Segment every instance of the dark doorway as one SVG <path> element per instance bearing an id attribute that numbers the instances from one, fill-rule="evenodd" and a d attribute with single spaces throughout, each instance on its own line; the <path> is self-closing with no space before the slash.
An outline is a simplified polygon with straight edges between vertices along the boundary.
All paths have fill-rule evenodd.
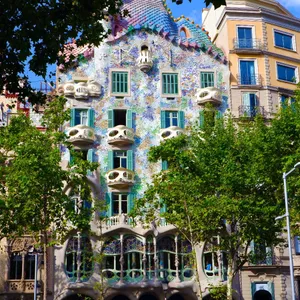
<path id="1" fill-rule="evenodd" d="M 119 296 L 115 296 L 112 300 L 129 300 L 129 298 L 123 295 L 117 295 Z"/>
<path id="2" fill-rule="evenodd" d="M 139 300 L 156 300 L 158 299 L 154 296 L 150 294 L 145 294 L 141 296 Z"/>
<path id="3" fill-rule="evenodd" d="M 261 291 L 257 291 L 254 295 L 254 298 L 252 299 L 257 300 L 272 300 L 272 296 L 271 295 L 268 291 L 263 290 L 259 290 Z"/>
<path id="4" fill-rule="evenodd" d="M 178 293 L 173 295 L 169 298 L 167 299 L 169 300 L 184 300 L 184 297 Z"/>

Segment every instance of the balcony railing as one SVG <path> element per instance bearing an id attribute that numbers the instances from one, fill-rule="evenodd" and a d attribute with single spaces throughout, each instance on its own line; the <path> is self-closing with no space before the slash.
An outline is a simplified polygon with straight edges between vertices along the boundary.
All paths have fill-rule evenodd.
<path id="1" fill-rule="evenodd" d="M 121 167 L 108 171 L 106 175 L 105 175 L 107 183 L 109 187 L 124 188 L 128 187 L 133 185 L 135 181 L 134 180 L 134 172 L 128 169 L 127 169 Z"/>
<path id="2" fill-rule="evenodd" d="M 184 130 L 181 128 L 177 126 L 170 126 L 170 127 L 162 129 L 161 128 L 160 135 L 160 140 L 163 141 L 171 138 L 176 137 L 184 133 Z"/>
<path id="3" fill-rule="evenodd" d="M 95 133 L 94 129 L 88 126 L 84 125 L 76 125 L 76 126 L 68 128 L 66 133 L 68 137 L 68 141 L 74 144 L 81 144 L 85 145 L 86 144 L 90 144 L 94 142 L 96 138 L 95 137 Z"/>
<path id="4" fill-rule="evenodd" d="M 260 39 L 243 39 L 235 38 L 233 41 L 234 46 L 234 50 L 261 50 L 263 49 L 263 45 Z"/>
<path id="5" fill-rule="evenodd" d="M 12 280 L 8 280 L 6 283 L 6 287 L 7 292 L 12 293 L 33 293 L 34 289 L 34 280 L 27 280 L 16 279 Z"/>
<path id="6" fill-rule="evenodd" d="M 129 128 L 123 125 L 119 125 L 112 128 L 109 128 L 108 131 L 107 135 L 108 141 L 109 144 L 124 145 L 126 145 L 134 143 L 134 133 L 132 128 Z"/>
<path id="7" fill-rule="evenodd" d="M 238 76 L 237 74 L 238 85 L 253 86 L 260 86 L 261 84 L 261 76 L 259 75 L 243 75 L 239 74 Z"/>
<path id="8" fill-rule="evenodd" d="M 258 115 L 266 116 L 265 115 L 265 111 L 263 106 L 250 106 L 240 105 L 238 111 L 239 109 L 239 117 L 244 117 L 253 118 Z"/>
<path id="9" fill-rule="evenodd" d="M 204 105 L 207 103 L 212 103 L 212 104 L 217 106 L 221 104 L 222 102 L 222 97 L 220 89 L 219 89 L 215 87 L 205 87 L 207 88 L 202 88 L 197 90 L 196 94 L 197 104 L 200 105 Z"/>

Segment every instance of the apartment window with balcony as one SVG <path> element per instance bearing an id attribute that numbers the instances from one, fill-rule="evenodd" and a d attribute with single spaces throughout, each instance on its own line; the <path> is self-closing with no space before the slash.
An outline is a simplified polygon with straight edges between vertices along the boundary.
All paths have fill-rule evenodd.
<path id="1" fill-rule="evenodd" d="M 253 32 L 252 27 L 238 27 L 237 30 L 238 39 L 237 40 L 237 48 L 242 49 L 252 49 L 254 45 L 253 44 Z"/>
<path id="2" fill-rule="evenodd" d="M 132 110 L 128 109 L 127 110 L 117 109 L 109 109 L 108 112 L 108 128 L 112 128 L 119 125 L 123 125 L 129 128 L 132 128 Z"/>
<path id="3" fill-rule="evenodd" d="M 257 85 L 258 83 L 257 69 L 256 60 L 240 60 L 240 67 L 239 84 L 244 85 Z"/>
<path id="4" fill-rule="evenodd" d="M 275 46 L 286 49 L 291 50 L 295 50 L 295 48 L 294 35 L 274 30 L 274 36 Z"/>
<path id="5" fill-rule="evenodd" d="M 72 127 L 78 125 L 82 125 L 92 127 L 94 127 L 94 111 L 92 108 L 86 109 L 76 108 L 72 108 L 71 111 L 71 115 L 70 126 Z"/>
<path id="6" fill-rule="evenodd" d="M 293 107 L 296 100 L 294 97 L 291 97 L 287 95 L 282 95 L 284 94 L 280 95 L 280 103 L 282 108 L 285 108 L 290 105 Z"/>
<path id="7" fill-rule="evenodd" d="M 111 74 L 111 93 L 117 96 L 128 95 L 129 93 L 129 72 L 127 71 L 112 71 Z"/>
<path id="8" fill-rule="evenodd" d="M 240 108 L 240 116 L 255 117 L 259 111 L 257 111 L 258 107 L 258 102 L 256 93 L 251 93 L 247 92 L 242 94 L 242 105 Z"/>
<path id="9" fill-rule="evenodd" d="M 252 252 L 251 263 L 254 265 L 272 265 L 273 261 L 273 255 L 271 247 L 269 247 L 264 243 L 255 243 L 253 240 L 250 245 L 250 251 Z"/>
<path id="10" fill-rule="evenodd" d="M 130 170 L 133 170 L 133 151 L 131 150 L 114 150 L 108 152 L 108 169 L 110 170 L 122 167 L 122 168 L 126 168 Z"/>
<path id="11" fill-rule="evenodd" d="M 277 63 L 277 79 L 280 80 L 286 81 L 292 83 L 296 83 L 298 80 L 297 67 L 293 66 L 285 65 L 286 64 Z"/>
<path id="12" fill-rule="evenodd" d="M 179 94 L 178 73 L 162 73 L 162 94 L 168 97 L 176 96 L 180 95 Z"/>
<path id="13" fill-rule="evenodd" d="M 212 87 L 216 86 L 215 85 L 215 81 L 214 76 L 215 78 L 215 73 L 213 72 L 202 72 L 200 73 L 201 81 L 201 88 Z"/>
<path id="14" fill-rule="evenodd" d="M 123 151 L 117 150 L 119 151 L 113 151 L 114 158 L 113 163 L 113 168 L 118 168 L 120 167 L 127 168 L 127 151 Z"/>
<path id="15" fill-rule="evenodd" d="M 182 111 L 161 111 L 161 128 L 167 128 L 173 126 L 184 128 L 184 112 Z"/>

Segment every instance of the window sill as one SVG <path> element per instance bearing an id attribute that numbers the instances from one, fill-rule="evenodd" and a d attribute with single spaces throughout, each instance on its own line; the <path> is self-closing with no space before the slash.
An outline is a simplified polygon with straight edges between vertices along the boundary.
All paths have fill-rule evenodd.
<path id="1" fill-rule="evenodd" d="M 298 52 L 294 49 L 291 49 L 287 48 L 274 45 L 274 47 L 281 50 L 285 50 L 291 52 L 296 53 Z"/>
<path id="2" fill-rule="evenodd" d="M 292 81 L 282 80 L 284 79 L 278 79 L 277 77 L 277 81 L 279 81 L 285 83 L 296 85 L 297 85 L 298 80 L 298 78 L 296 82 Z"/>

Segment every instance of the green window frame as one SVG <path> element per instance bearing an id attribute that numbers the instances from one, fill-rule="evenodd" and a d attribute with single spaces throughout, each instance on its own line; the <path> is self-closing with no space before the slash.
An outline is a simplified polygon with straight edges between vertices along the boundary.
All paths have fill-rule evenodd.
<path id="1" fill-rule="evenodd" d="M 113 94 L 128 94 L 129 86 L 129 76 L 128 71 L 112 71 L 111 75 L 112 79 L 112 85 L 111 89 Z"/>
<path id="2" fill-rule="evenodd" d="M 177 126 L 181 128 L 184 129 L 185 125 L 185 120 L 184 111 L 168 111 L 162 110 L 161 113 L 161 127 L 162 129 L 166 128 L 170 126 Z M 177 125 L 176 124 L 177 122 Z"/>
<path id="3" fill-rule="evenodd" d="M 178 77 L 178 73 L 162 73 L 162 93 L 165 95 L 177 95 L 179 94 Z"/>
<path id="4" fill-rule="evenodd" d="M 212 87 L 216 86 L 215 85 L 215 76 L 214 72 L 201 72 L 200 74 L 201 84 L 201 88 Z"/>
<path id="5" fill-rule="evenodd" d="M 94 109 L 90 108 L 72 108 L 70 112 L 71 112 L 71 115 L 70 126 L 73 127 L 77 125 L 83 125 L 88 126 L 92 128 L 94 128 L 95 117 L 95 113 Z"/>

